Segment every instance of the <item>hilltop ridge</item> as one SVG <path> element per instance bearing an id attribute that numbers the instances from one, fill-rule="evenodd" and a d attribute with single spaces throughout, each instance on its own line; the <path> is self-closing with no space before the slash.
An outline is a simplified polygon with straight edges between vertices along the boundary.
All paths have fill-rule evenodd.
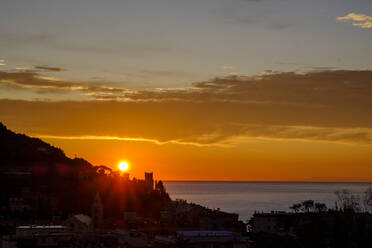
<path id="1" fill-rule="evenodd" d="M 47 143 L 38 138 L 33 138 L 23 134 L 16 133 L 10 130 L 0 121 L 0 169 L 4 169 L 4 167 L 19 167 L 21 166 L 30 169 L 36 165 L 42 163 L 50 167 L 57 163 L 61 163 L 83 167 L 94 167 L 89 162 L 81 158 L 76 158 L 72 159 L 66 156 L 63 150 Z"/>
<path id="2" fill-rule="evenodd" d="M 99 194 L 107 218 L 121 216 L 126 211 L 135 211 L 141 213 L 145 216 L 158 216 L 165 205 L 170 199 L 161 181 L 131 179 L 125 177 L 105 166 L 94 166 L 81 157 L 72 159 L 66 156 L 62 149 L 53 146 L 37 138 L 32 138 L 22 134 L 18 134 L 8 129 L 4 124 L 0 123 L 0 187 L 4 190 L 0 191 L 0 197 L 5 206 L 2 211 L 5 216 L 12 215 L 38 216 L 40 218 L 49 218 L 56 215 L 61 216 L 67 216 L 72 213 L 82 213 L 90 215 L 94 200 Z M 21 199 L 21 202 L 14 203 L 12 199 Z"/>

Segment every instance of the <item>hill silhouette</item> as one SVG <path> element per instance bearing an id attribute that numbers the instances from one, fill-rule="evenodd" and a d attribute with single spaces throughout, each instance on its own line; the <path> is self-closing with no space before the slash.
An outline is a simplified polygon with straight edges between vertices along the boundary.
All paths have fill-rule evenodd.
<path id="1" fill-rule="evenodd" d="M 16 170 L 19 167 L 23 167 L 30 170 L 36 165 L 41 163 L 50 167 L 52 167 L 60 163 L 77 167 L 87 167 L 85 168 L 94 167 L 88 162 L 81 158 L 69 159 L 60 148 L 57 148 L 37 138 L 32 138 L 23 134 L 18 134 L 8 129 L 4 124 L 0 122 L 0 169 L 6 169 L 4 168 Z"/>
<path id="2" fill-rule="evenodd" d="M 55 215 L 66 216 L 73 213 L 80 213 L 91 214 L 92 205 L 96 196 L 100 195 L 106 218 L 122 216 L 125 211 L 134 211 L 140 213 L 144 216 L 156 217 L 170 200 L 169 196 L 166 192 L 161 181 L 149 184 L 143 180 L 130 179 L 114 172 L 106 166 L 94 166 L 82 158 L 68 158 L 63 151 L 37 138 L 31 138 L 26 135 L 13 132 L 0 123 L 0 186 L 2 190 L 0 194 L 1 202 L 0 214 L 7 216 L 27 217 L 50 218 Z M 12 199 L 22 199 L 22 205 L 18 202 L 15 208 Z"/>

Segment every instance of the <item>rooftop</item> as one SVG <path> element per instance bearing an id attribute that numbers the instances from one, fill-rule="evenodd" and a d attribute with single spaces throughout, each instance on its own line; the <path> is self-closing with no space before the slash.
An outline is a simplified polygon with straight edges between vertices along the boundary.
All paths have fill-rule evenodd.
<path id="1" fill-rule="evenodd" d="M 87 225 L 90 225 L 92 220 L 91 217 L 88 216 L 83 214 L 76 214 L 78 215 L 74 215 L 74 217 L 83 223 Z"/>
<path id="2" fill-rule="evenodd" d="M 57 225 L 26 225 L 24 226 L 18 226 L 17 229 L 64 229 L 68 228 L 67 226 Z"/>
<path id="3" fill-rule="evenodd" d="M 228 231 L 201 231 L 198 230 L 194 231 L 176 231 L 177 235 L 180 235 L 184 237 L 231 237 L 232 235 L 232 233 Z"/>

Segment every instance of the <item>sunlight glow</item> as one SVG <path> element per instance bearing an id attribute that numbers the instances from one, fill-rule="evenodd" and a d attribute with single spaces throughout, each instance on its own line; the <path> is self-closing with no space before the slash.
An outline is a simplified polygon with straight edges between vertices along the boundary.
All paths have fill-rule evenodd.
<path id="1" fill-rule="evenodd" d="M 125 161 L 121 161 L 123 162 L 119 162 L 118 167 L 120 170 L 120 171 L 124 171 L 123 172 L 128 170 L 129 168 L 129 163 Z"/>

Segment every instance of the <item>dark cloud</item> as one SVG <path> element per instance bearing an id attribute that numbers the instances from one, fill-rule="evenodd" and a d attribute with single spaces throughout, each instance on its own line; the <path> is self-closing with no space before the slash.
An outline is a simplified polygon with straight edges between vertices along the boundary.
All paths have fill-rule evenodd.
<path id="1" fill-rule="evenodd" d="M 21 89 L 28 88 L 32 90 L 37 90 L 41 94 L 45 94 L 50 92 L 57 93 L 64 93 L 67 91 L 78 91 L 82 93 L 102 94 L 113 93 L 119 94 L 125 93 L 127 90 L 119 88 L 115 88 L 109 87 L 99 83 L 93 82 L 80 82 L 66 81 L 51 77 L 43 75 L 36 71 L 22 71 L 12 72 L 0 71 L 0 83 L 5 84 L 11 86 L 17 86 Z M 50 71 L 50 68 L 55 69 L 58 68 L 47 67 Z"/>
<path id="2" fill-rule="evenodd" d="M 32 133 L 64 136 L 95 135 L 127 137 L 140 137 L 166 142 L 172 141 L 201 144 L 231 144 L 242 138 L 297 139 L 362 144 L 372 144 L 372 71 L 315 71 L 303 74 L 287 73 L 277 73 L 255 76 L 234 76 L 223 78 L 215 78 L 207 81 L 194 83 L 191 88 L 148 90 L 131 90 L 99 84 L 50 80 L 35 72 L 0 72 L 0 82 L 26 88 L 30 87 L 42 90 L 56 90 L 77 92 L 85 95 L 92 101 L 74 102 L 15 101 L 1 100 L 0 115 L 4 120 L 19 123 L 33 123 L 31 127 L 49 127 L 45 129 L 33 128 Z"/>
<path id="3" fill-rule="evenodd" d="M 55 79 L 51 77 L 47 77 L 42 75 L 37 72 L 33 71 L 26 71 L 12 72 L 0 71 L 0 82 L 5 83 L 17 85 L 23 87 L 38 87 L 43 88 L 47 87 L 64 88 L 70 88 L 73 86 L 78 85 L 75 83 L 56 80 Z"/>
<path id="4" fill-rule="evenodd" d="M 312 67 L 313 70 L 318 71 L 325 71 L 334 70 L 337 68 L 333 67 L 321 67 L 317 66 L 319 67 Z"/>
<path id="5" fill-rule="evenodd" d="M 268 27 L 274 30 L 281 30 L 289 28 L 293 26 L 293 24 L 291 23 L 285 23 L 281 22 L 278 20 L 274 22 L 273 22 L 268 25 Z"/>
<path id="6" fill-rule="evenodd" d="M 35 66 L 34 68 L 36 69 L 55 72 L 65 71 L 65 69 L 57 67 L 43 66 Z"/>

